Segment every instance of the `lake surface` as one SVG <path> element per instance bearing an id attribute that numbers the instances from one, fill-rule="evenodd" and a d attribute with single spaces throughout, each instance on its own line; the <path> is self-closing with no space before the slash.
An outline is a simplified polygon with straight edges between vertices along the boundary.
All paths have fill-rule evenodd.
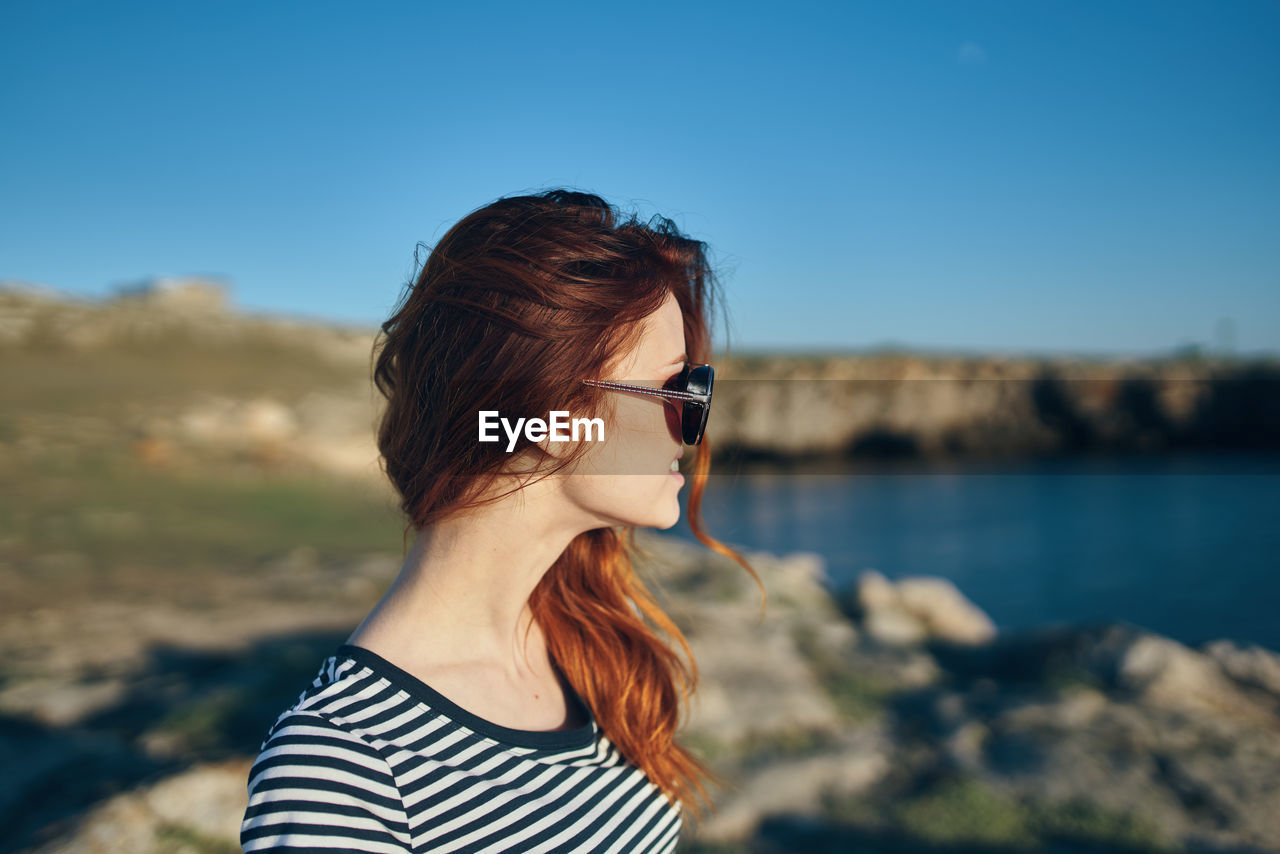
<path id="1" fill-rule="evenodd" d="M 1125 620 L 1193 646 L 1220 637 L 1254 642 L 1280 652 L 1280 455 L 1209 453 L 1140 458 L 1103 458 L 995 464 L 956 464 L 941 468 L 883 466 L 842 473 L 712 474 L 702 502 L 706 531 L 731 545 L 777 553 L 812 551 L 824 556 L 832 589 L 850 585 L 865 568 L 875 568 L 893 580 L 910 574 L 948 577 L 1004 631 L 1064 621 Z M 688 485 L 681 488 L 682 519 L 668 534 L 694 541 L 687 526 Z"/>

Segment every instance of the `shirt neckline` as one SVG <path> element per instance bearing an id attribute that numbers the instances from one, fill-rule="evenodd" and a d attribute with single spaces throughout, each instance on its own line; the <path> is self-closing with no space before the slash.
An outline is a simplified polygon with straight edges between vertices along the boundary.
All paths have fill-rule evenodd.
<path id="1" fill-rule="evenodd" d="M 369 649 L 344 642 L 337 647 L 338 656 L 352 659 L 365 666 L 414 698 L 479 734 L 508 745 L 538 749 L 560 749 L 583 748 L 595 743 L 596 722 L 590 709 L 566 679 L 569 697 L 587 723 L 579 727 L 565 730 L 525 730 L 507 727 L 489 721 L 461 707 L 420 679 Z"/>

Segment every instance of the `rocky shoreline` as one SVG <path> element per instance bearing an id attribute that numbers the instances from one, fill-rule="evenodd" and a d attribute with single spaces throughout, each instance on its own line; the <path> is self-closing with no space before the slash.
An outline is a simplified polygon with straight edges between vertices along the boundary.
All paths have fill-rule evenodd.
<path id="1" fill-rule="evenodd" d="M 721 797 L 719 814 L 699 829 L 698 838 L 717 842 L 750 839 L 749 851 L 808 850 L 820 842 L 850 850 L 912 850 L 927 843 L 974 844 L 980 850 L 1088 843 L 1091 850 L 1275 851 L 1280 842 L 1280 654 L 1257 646 L 1218 640 L 1195 649 L 1124 622 L 1055 627 L 1005 636 L 948 581 L 936 578 L 900 579 L 896 584 L 868 571 L 845 596 L 825 596 L 819 559 L 799 555 L 766 564 L 770 608 L 779 608 L 767 632 L 749 622 L 759 596 L 753 582 L 731 564 L 719 564 L 714 573 L 684 573 L 678 608 L 692 607 L 687 627 L 698 658 L 712 663 L 707 676 L 735 702 L 703 707 L 691 720 L 691 733 L 723 749 L 724 734 L 765 727 L 751 736 L 733 735 L 731 744 L 774 741 L 777 758 L 760 766 L 754 750 L 727 763 L 745 782 L 742 791 Z M 991 815 L 992 826 L 942 828 L 923 821 L 933 813 L 909 805 L 922 802 L 944 815 L 955 804 Z M 808 671 L 830 701 L 805 701 L 803 714 L 787 710 L 800 690 L 796 674 Z M 791 673 L 789 684 L 750 670 L 750 661 L 769 673 Z M 713 576 L 722 601 L 708 605 L 708 580 Z M 731 577 L 740 582 L 732 598 L 723 592 Z M 685 552 L 685 560 L 701 563 L 696 551 Z"/>
<path id="2" fill-rule="evenodd" d="M 749 554 L 769 594 L 762 619 L 758 587 L 738 565 L 704 549 L 642 530 L 640 571 L 693 646 L 701 680 L 682 737 L 733 784 L 714 793 L 716 809 L 699 824 L 688 822 L 680 850 L 709 852 L 1038 850 L 1265 852 L 1280 847 L 1280 654 L 1222 639 L 1195 649 L 1124 623 L 1065 626 L 1004 636 L 945 579 L 889 579 L 868 571 L 845 596 L 828 593 L 819 557 Z M 371 556 L 357 566 L 314 564 L 304 572 L 284 560 L 266 575 L 216 581 L 199 609 L 126 597 L 64 611 L 53 606 L 4 624 L 11 665 L 0 685 L 0 747 L 12 772 L 0 794 L 0 819 L 23 851 L 234 851 L 248 765 L 270 715 L 348 632 L 399 565 L 391 556 Z M 345 585 L 356 596 L 321 601 L 307 591 Z"/>

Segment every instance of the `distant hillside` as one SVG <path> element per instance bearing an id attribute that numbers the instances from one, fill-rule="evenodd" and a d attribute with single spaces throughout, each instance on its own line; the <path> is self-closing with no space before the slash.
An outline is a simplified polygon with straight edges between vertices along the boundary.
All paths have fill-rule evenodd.
<path id="1" fill-rule="evenodd" d="M 0 283 L 0 451 L 6 442 L 20 449 L 127 448 L 143 461 L 158 465 L 243 463 L 256 466 L 302 466 L 340 473 L 380 478 L 373 438 L 377 401 L 369 378 L 374 332 L 234 311 L 220 282 L 164 279 L 122 289 L 112 299 L 88 300 L 12 282 Z"/>
<path id="2" fill-rule="evenodd" d="M 323 324 L 284 317 L 238 312 L 231 306 L 227 287 L 221 282 L 196 278 L 160 278 L 118 287 L 114 296 L 101 300 L 84 299 L 47 288 L 11 281 L 0 281 L 0 348 L 88 352 L 115 346 L 131 349 L 186 344 L 204 348 L 234 346 L 267 347 L 283 356 L 291 350 L 297 356 L 318 356 L 336 367 L 367 363 L 375 330 Z"/>

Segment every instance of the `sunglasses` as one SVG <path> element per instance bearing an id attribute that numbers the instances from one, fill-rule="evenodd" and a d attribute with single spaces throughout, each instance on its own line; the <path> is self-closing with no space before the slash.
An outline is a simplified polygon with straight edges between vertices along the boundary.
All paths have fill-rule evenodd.
<path id="1" fill-rule="evenodd" d="M 670 380 L 661 388 L 633 385 L 601 380 L 582 380 L 586 384 L 611 390 L 635 392 L 681 402 L 679 409 L 682 437 L 685 445 L 700 445 L 708 420 L 714 376 L 713 368 L 709 364 L 695 365 L 685 363 L 681 372 Z"/>

